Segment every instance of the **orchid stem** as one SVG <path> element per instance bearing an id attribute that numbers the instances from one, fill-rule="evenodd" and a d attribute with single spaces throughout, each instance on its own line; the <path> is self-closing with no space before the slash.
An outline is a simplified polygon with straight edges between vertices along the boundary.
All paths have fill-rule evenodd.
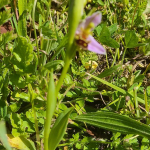
<path id="1" fill-rule="evenodd" d="M 56 87 L 56 98 L 58 94 L 61 87 L 63 83 L 63 81 L 65 77 L 69 67 L 72 59 L 66 58 L 65 64 L 62 72 Z"/>
<path id="2" fill-rule="evenodd" d="M 65 60 L 65 64 L 62 72 L 56 87 L 56 98 L 58 94 L 60 89 L 61 89 L 61 87 L 63 83 L 63 81 L 65 77 L 71 62 L 74 55 L 75 55 L 76 51 L 76 45 L 72 44 L 73 45 L 68 47 L 70 47 L 67 52 Z"/>

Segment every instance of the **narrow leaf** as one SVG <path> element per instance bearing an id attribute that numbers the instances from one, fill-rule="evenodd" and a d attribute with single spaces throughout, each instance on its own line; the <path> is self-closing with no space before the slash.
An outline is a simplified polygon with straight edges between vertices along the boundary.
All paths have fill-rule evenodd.
<path id="1" fill-rule="evenodd" d="M 133 120 L 135 119 L 128 118 L 130 117 L 120 115 L 115 113 L 109 112 L 93 112 L 95 113 L 90 113 L 77 116 L 75 119 L 78 121 L 84 122 L 89 124 L 92 125 L 109 130 L 115 132 L 120 132 L 126 134 L 134 134 L 142 136 L 148 138 L 150 138 L 150 127 L 140 122 Z"/>
<path id="2" fill-rule="evenodd" d="M 60 60 L 56 60 L 49 62 L 43 67 L 49 70 L 51 70 L 53 67 L 53 70 L 56 70 L 59 64 L 60 65 L 64 66 L 64 61 Z"/>
<path id="3" fill-rule="evenodd" d="M 113 85 L 113 84 L 106 81 L 95 76 L 87 73 L 89 75 L 99 81 L 106 85 L 107 85 L 116 90 L 124 94 L 127 94 L 127 92 L 123 89 L 117 86 Z"/>
<path id="4" fill-rule="evenodd" d="M 23 14 L 19 16 L 18 27 L 18 34 L 21 36 L 26 37 L 27 33 L 27 25 L 26 21 L 27 11 L 26 10 L 22 13 Z"/>
<path id="5" fill-rule="evenodd" d="M 7 135 L 6 137 L 6 132 L 5 123 L 1 121 L 0 124 L 0 140 L 3 144 L 7 150 L 12 150 L 8 142 Z"/>
<path id="6" fill-rule="evenodd" d="M 114 89 L 115 90 L 116 90 L 122 93 L 122 94 L 129 95 L 132 97 L 134 97 L 133 92 L 134 91 L 129 91 L 129 92 L 115 85 L 113 85 L 113 84 L 106 81 L 95 76 L 88 73 L 87 74 L 95 79 L 108 86 Z M 144 100 L 138 97 L 137 96 L 137 100 L 142 103 L 145 104 Z"/>
<path id="7" fill-rule="evenodd" d="M 48 140 L 50 131 L 51 121 L 56 108 L 56 103 L 57 101 L 55 93 L 55 85 L 53 77 L 53 73 L 51 71 L 50 76 L 50 78 L 48 90 L 47 103 L 46 117 L 44 131 L 44 146 L 45 150 L 48 150 Z"/>
<path id="8" fill-rule="evenodd" d="M 60 114 L 55 123 L 50 133 L 49 138 L 49 150 L 55 150 L 55 148 L 56 148 L 63 137 L 64 134 L 67 126 L 68 120 L 70 114 L 73 109 L 74 108 L 69 108 L 67 109 L 63 112 Z"/>
<path id="9" fill-rule="evenodd" d="M 103 78 L 113 74 L 115 72 L 116 72 L 121 65 L 117 65 L 112 67 L 108 69 L 107 69 L 99 75 L 98 76 L 99 78 Z"/>

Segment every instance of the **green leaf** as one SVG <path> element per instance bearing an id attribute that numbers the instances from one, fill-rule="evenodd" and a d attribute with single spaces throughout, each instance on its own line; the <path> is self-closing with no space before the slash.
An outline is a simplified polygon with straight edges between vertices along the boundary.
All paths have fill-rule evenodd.
<path id="1" fill-rule="evenodd" d="M 146 8 L 143 13 L 146 14 L 148 14 L 150 11 L 150 0 L 147 0 L 147 4 Z"/>
<path id="2" fill-rule="evenodd" d="M 22 36 L 26 37 L 27 33 L 27 25 L 26 21 L 27 11 L 26 12 L 27 8 L 27 3 L 28 5 L 27 0 L 18 0 L 19 15 L 18 28 L 18 33 L 21 37 Z"/>
<path id="3" fill-rule="evenodd" d="M 99 78 L 95 76 L 88 73 L 87 74 L 99 81 L 108 86 L 109 86 L 114 89 L 124 94 L 128 94 L 126 93 L 128 92 L 123 89 L 115 85 L 113 85 L 113 84 Z"/>
<path id="4" fill-rule="evenodd" d="M 34 143 L 30 140 L 29 140 L 22 136 L 18 137 L 13 137 L 12 135 L 8 134 L 8 137 L 10 145 L 14 148 L 25 150 L 36 150 Z"/>
<path id="5" fill-rule="evenodd" d="M 38 28 L 41 29 L 43 35 L 49 37 L 50 38 L 54 38 L 55 36 L 54 37 L 54 32 L 52 30 L 50 26 L 50 21 L 46 21 L 43 25 Z"/>
<path id="6" fill-rule="evenodd" d="M 66 74 L 65 78 L 64 79 L 64 84 L 68 86 L 72 84 L 73 84 L 72 76 L 70 74 Z"/>
<path id="7" fill-rule="evenodd" d="M 146 55 L 150 55 L 150 39 L 148 39 L 144 45 L 139 47 L 139 51 L 143 56 L 143 54 Z"/>
<path id="8" fill-rule="evenodd" d="M 7 11 L 0 12 L 0 25 L 5 24 L 3 23 L 7 22 L 7 19 L 8 21 L 11 17 L 12 15 L 11 12 L 10 14 L 11 10 L 7 10 Z"/>
<path id="9" fill-rule="evenodd" d="M 44 148 L 47 150 L 48 150 L 49 137 L 50 131 L 51 121 L 55 111 L 56 107 L 57 100 L 56 98 L 55 89 L 55 85 L 52 70 L 50 74 L 50 79 L 48 89 L 47 103 L 46 118 L 45 122 L 44 137 Z"/>
<path id="10" fill-rule="evenodd" d="M 99 75 L 98 76 L 99 78 L 103 78 L 113 74 L 115 72 L 116 72 L 121 65 L 117 65 L 112 67 L 108 69 L 107 69 Z"/>
<path id="11" fill-rule="evenodd" d="M 8 140 L 6 134 L 6 129 L 5 124 L 2 120 L 0 123 L 0 140 L 3 144 L 7 150 L 12 150 L 8 142 Z"/>
<path id="12" fill-rule="evenodd" d="M 20 109 L 22 102 L 18 101 L 20 102 L 15 102 L 10 105 L 11 110 L 12 112 L 16 112 Z"/>
<path id="13" fill-rule="evenodd" d="M 113 25 L 109 26 L 109 30 L 111 35 L 115 32 L 117 31 L 117 23 L 114 23 L 116 24 L 111 24 Z"/>
<path id="14" fill-rule="evenodd" d="M 55 150 L 61 140 L 62 139 L 65 132 L 67 126 L 68 120 L 70 114 L 73 109 L 74 108 L 69 108 L 67 109 L 60 114 L 56 120 L 55 124 L 54 125 L 51 130 L 49 137 L 49 150 Z M 55 139 L 54 137 L 55 135 Z"/>
<path id="15" fill-rule="evenodd" d="M 135 33 L 135 31 L 127 31 L 125 34 L 125 43 L 127 48 L 133 48 L 137 46 L 138 42 L 138 38 Z"/>
<path id="16" fill-rule="evenodd" d="M 18 4 L 19 12 L 19 16 L 21 16 L 26 9 L 27 11 L 27 4 L 28 6 L 27 0 L 18 0 Z"/>
<path id="17" fill-rule="evenodd" d="M 0 8 L 1 8 L 9 3 L 9 0 L 0 0 Z"/>
<path id="18" fill-rule="evenodd" d="M 26 10 L 19 16 L 18 27 L 18 32 L 19 36 L 21 36 L 26 37 L 27 35 L 27 25 L 26 21 L 27 11 Z"/>
<path id="19" fill-rule="evenodd" d="M 64 61 L 60 60 L 56 60 L 49 62 L 43 67 L 49 70 L 52 70 L 50 69 L 56 70 L 60 68 L 60 64 L 62 66 L 64 66 Z"/>
<path id="20" fill-rule="evenodd" d="M 27 8 L 29 12 L 30 14 L 33 8 L 34 0 L 27 0 Z"/>
<path id="21" fill-rule="evenodd" d="M 11 124 L 14 128 L 19 128 L 21 121 L 20 123 L 20 118 L 19 114 L 13 113 L 12 112 L 10 116 Z"/>
<path id="22" fill-rule="evenodd" d="M 16 37 L 17 36 L 12 33 L 14 32 L 5 32 L 7 33 L 3 33 L 2 36 L 2 42 L 0 39 L 0 44 L 2 47 L 2 45 L 7 43 L 15 39 Z"/>
<path id="23" fill-rule="evenodd" d="M 56 50 L 56 52 L 52 57 L 50 60 L 50 62 L 53 61 L 53 60 L 56 56 L 60 54 L 60 53 L 63 49 L 63 47 L 65 47 L 67 45 L 68 41 L 68 34 L 66 34 L 63 38 Z"/>
<path id="24" fill-rule="evenodd" d="M 22 36 L 18 37 L 18 42 L 15 48 L 14 47 L 14 51 L 13 51 L 15 54 L 12 59 L 12 61 L 16 70 L 17 68 L 18 70 L 23 72 L 23 71 L 27 70 L 30 66 L 30 65 L 33 60 L 34 55 L 33 54 L 33 48 L 29 41 L 24 37 L 20 37 Z"/>
<path id="25" fill-rule="evenodd" d="M 140 75 L 134 79 L 134 83 L 138 82 L 142 82 L 144 80 L 145 76 L 141 74 L 142 75 Z"/>
<path id="26" fill-rule="evenodd" d="M 5 118 L 7 115 L 7 107 L 6 103 L 2 98 L 0 101 L 0 118 Z"/>
<path id="27" fill-rule="evenodd" d="M 93 112 L 95 113 L 90 113 L 77 116 L 75 119 L 75 120 L 84 122 L 89 124 L 92 125 L 109 130 L 115 132 L 120 132 L 124 134 L 136 134 L 145 137 L 150 138 L 150 127 L 140 122 L 134 120 L 126 116 L 123 116 L 115 113 L 109 112 Z"/>
<path id="28" fill-rule="evenodd" d="M 133 92 L 133 90 L 129 92 L 113 84 L 106 81 L 95 76 L 88 73 L 86 73 L 95 79 L 108 86 L 114 89 L 115 90 L 119 91 L 120 92 L 125 95 L 127 95 L 127 94 L 131 96 L 132 97 L 134 97 Z M 145 104 L 144 100 L 138 97 L 137 96 L 137 100 L 142 103 Z"/>
<path id="29" fill-rule="evenodd" d="M 100 37 L 100 42 L 105 45 L 110 46 L 108 47 L 119 48 L 120 47 L 118 43 L 113 39 L 111 38 L 111 34 L 108 28 L 104 25 L 101 32 Z"/>
<path id="30" fill-rule="evenodd" d="M 105 3 L 101 0 L 96 0 L 98 4 L 99 4 L 103 6 L 104 4 Z"/>

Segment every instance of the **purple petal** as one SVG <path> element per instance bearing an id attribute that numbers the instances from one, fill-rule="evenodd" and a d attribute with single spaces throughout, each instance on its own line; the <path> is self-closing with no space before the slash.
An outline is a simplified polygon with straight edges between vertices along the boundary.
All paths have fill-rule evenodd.
<path id="1" fill-rule="evenodd" d="M 98 43 L 92 36 L 88 36 L 87 41 L 89 41 L 87 49 L 90 51 L 94 52 L 98 54 L 104 54 L 105 56 L 106 52 L 106 51 L 103 47 L 103 46 Z"/>
<path id="2" fill-rule="evenodd" d="M 82 29 L 85 29 L 90 23 L 94 23 L 94 27 L 95 27 L 99 24 L 100 24 L 102 17 L 102 16 L 101 12 L 97 12 L 88 17 L 86 19 L 81 21 L 78 26 L 76 32 L 76 34 L 78 34 L 82 32 Z M 93 29 L 92 27 L 91 30 Z"/>
<path id="3" fill-rule="evenodd" d="M 101 12 L 97 12 L 95 13 L 94 13 L 90 16 L 85 19 L 85 24 L 84 28 L 86 28 L 90 23 L 94 23 L 95 28 L 98 24 L 100 24 L 102 17 L 102 16 Z"/>

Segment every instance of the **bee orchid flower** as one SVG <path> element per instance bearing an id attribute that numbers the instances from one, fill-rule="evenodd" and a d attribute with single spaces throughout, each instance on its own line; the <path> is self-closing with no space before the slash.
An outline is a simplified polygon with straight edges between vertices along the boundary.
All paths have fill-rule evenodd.
<path id="1" fill-rule="evenodd" d="M 94 38 L 92 35 L 92 30 L 101 22 L 102 14 L 99 12 L 97 12 L 88 17 L 86 19 L 79 23 L 79 24 L 76 31 L 75 36 L 75 40 L 77 44 L 78 45 L 83 49 L 88 50 L 94 52 L 98 54 L 106 54 L 106 51 L 103 46 L 98 43 Z"/>

